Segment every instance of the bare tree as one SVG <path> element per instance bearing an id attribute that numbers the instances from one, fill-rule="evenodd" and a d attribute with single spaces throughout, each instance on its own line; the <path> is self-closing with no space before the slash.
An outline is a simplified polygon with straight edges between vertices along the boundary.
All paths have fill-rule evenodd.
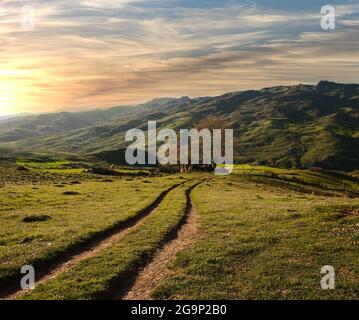
<path id="1" fill-rule="evenodd" d="M 226 127 L 227 122 L 226 121 L 223 117 L 214 115 L 209 115 L 204 118 L 200 120 L 196 126 L 196 127 L 198 130 L 207 129 L 211 130 L 211 131 L 215 129 L 220 129 L 224 131 L 225 129 L 229 129 L 230 128 Z"/>

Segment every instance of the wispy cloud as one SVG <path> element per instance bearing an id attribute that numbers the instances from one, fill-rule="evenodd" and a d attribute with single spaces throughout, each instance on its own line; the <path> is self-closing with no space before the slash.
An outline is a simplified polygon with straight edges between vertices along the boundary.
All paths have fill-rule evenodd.
<path id="1" fill-rule="evenodd" d="M 305 4 L 295 8 L 280 1 L 284 5 L 268 6 L 266 1 L 199 1 L 195 2 L 180 0 L 55 0 L 36 0 L 18 1 L 0 1 L 0 113 L 26 111 L 47 111 L 76 106 L 92 107 L 134 103 L 160 96 L 201 95 L 213 95 L 228 91 L 302 82 L 315 82 L 323 78 L 346 82 L 356 81 L 355 75 L 359 70 L 357 55 L 359 5 L 357 1 L 336 1 L 337 15 L 337 29 L 332 31 L 320 30 L 320 6 L 315 7 Z M 20 26 L 20 10 L 24 4 L 31 4 L 35 7 L 36 29 L 31 32 L 22 32 Z"/>

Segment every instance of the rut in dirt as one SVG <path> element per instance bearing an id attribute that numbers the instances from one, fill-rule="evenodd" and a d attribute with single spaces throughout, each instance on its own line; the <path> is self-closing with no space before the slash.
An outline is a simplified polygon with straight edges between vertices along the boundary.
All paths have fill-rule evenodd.
<path id="1" fill-rule="evenodd" d="M 74 266 L 81 261 L 91 257 L 115 243 L 134 228 L 141 224 L 145 217 L 146 217 L 156 210 L 168 193 L 187 182 L 185 181 L 175 185 L 164 191 L 148 206 L 132 217 L 99 234 L 96 235 L 85 243 L 72 248 L 71 248 L 60 257 L 55 258 L 53 261 L 42 262 L 38 264 L 35 264 L 36 276 L 36 284 L 38 285 L 56 277 Z M 0 292 L 0 299 L 9 300 L 14 300 L 20 298 L 29 291 L 19 288 L 20 280 L 15 278 L 14 282 L 17 286 L 12 286 Z"/>
<path id="2" fill-rule="evenodd" d="M 203 182 L 200 182 L 186 191 L 186 212 L 179 226 L 171 232 L 162 246 L 142 268 L 128 275 L 127 280 L 117 292 L 112 297 L 112 299 L 119 300 L 151 300 L 151 292 L 159 283 L 170 275 L 169 263 L 173 261 L 178 253 L 190 247 L 195 240 L 197 233 L 197 212 L 194 206 L 191 196 L 193 189 Z"/>

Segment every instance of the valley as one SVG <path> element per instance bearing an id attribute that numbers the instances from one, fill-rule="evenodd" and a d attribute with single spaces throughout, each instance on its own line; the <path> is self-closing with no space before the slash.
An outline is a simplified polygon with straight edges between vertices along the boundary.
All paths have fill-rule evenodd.
<path id="1" fill-rule="evenodd" d="M 129 143 L 125 143 L 126 132 L 131 129 L 139 129 L 147 133 L 148 121 L 157 121 L 158 129 L 174 129 L 177 133 L 181 129 L 191 129 L 204 118 L 209 115 L 221 117 L 226 122 L 226 129 L 234 129 L 235 143 L 234 156 L 235 163 L 291 168 L 302 168 L 319 167 L 330 170 L 354 171 L 359 167 L 358 145 L 359 129 L 359 84 L 342 84 L 326 81 L 322 81 L 316 85 L 281 86 L 256 90 L 229 93 L 217 97 L 191 98 L 185 97 L 156 99 L 145 104 L 74 113 L 65 112 L 39 115 L 24 116 L 3 121 L 0 127 L 0 157 L 13 159 L 40 155 L 72 158 L 77 157 L 125 165 L 125 150 Z"/>

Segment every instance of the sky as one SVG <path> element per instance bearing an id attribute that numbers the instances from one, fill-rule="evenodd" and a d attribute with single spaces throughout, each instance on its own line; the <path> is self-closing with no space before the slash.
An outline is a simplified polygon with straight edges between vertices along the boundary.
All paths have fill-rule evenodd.
<path id="1" fill-rule="evenodd" d="M 228 92 L 282 85 L 303 83 L 314 84 L 321 80 L 329 80 L 346 83 L 359 82 L 359 0 L 317 0 L 283 1 L 255 0 L 251 1 L 223 0 L 62 0 L 0 0 L 0 115 L 20 113 L 51 112 L 62 110 L 74 111 L 102 107 L 135 104 L 159 97 L 202 96 L 213 96 Z M 334 30 L 322 30 L 321 25 L 321 9 L 322 5 L 332 5 L 335 9 L 336 26 Z"/>

